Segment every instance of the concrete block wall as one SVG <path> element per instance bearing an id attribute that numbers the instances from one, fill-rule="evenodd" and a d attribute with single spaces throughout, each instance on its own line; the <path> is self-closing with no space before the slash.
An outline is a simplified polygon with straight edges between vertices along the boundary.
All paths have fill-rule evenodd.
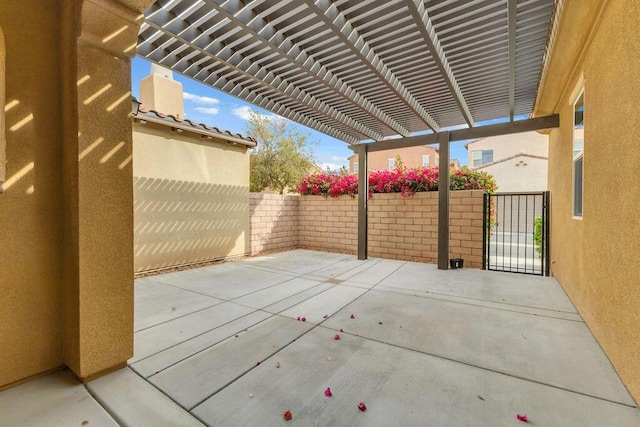
<path id="1" fill-rule="evenodd" d="M 449 247 L 450 258 L 458 257 L 465 259 L 465 267 L 482 268 L 483 234 L 483 192 L 478 190 L 461 190 L 459 191 L 452 191 L 450 197 L 450 249 Z"/>
<path id="2" fill-rule="evenodd" d="M 335 198 L 324 198 L 320 196 L 290 196 L 251 194 L 251 234 L 252 254 L 295 246 L 315 250 L 334 251 L 357 254 L 357 199 L 346 196 Z M 398 193 L 375 194 L 369 202 L 369 254 L 371 257 L 437 263 L 438 227 L 438 192 L 422 192 L 405 199 Z M 450 201 L 450 258 L 459 257 L 465 259 L 465 267 L 480 268 L 482 264 L 482 246 L 483 202 L 482 191 L 452 191 Z"/>
<path id="3" fill-rule="evenodd" d="M 253 256 L 261 253 L 287 249 L 298 246 L 298 204 L 300 196 L 258 193 L 250 193 L 250 251 Z"/>
<path id="4" fill-rule="evenodd" d="M 325 198 L 321 196 L 300 196 L 298 215 L 299 227 L 299 246 L 304 248 L 317 250 L 334 251 L 357 254 L 357 199 L 349 196 L 342 196 L 335 198 Z"/>
<path id="5" fill-rule="evenodd" d="M 369 256 L 376 257 L 432 263 L 437 263 L 438 243 L 438 192 L 420 192 L 408 198 L 403 198 L 398 194 L 375 194 L 369 204 Z M 450 198 L 450 245 L 449 258 L 464 258 L 466 267 L 478 268 L 482 267 L 482 246 L 483 202 L 482 191 L 452 191 Z"/>

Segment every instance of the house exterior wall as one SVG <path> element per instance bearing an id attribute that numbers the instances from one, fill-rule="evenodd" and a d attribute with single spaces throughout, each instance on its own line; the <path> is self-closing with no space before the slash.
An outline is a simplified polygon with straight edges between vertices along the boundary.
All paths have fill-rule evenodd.
<path id="1" fill-rule="evenodd" d="M 468 166 L 473 168 L 473 152 L 477 151 L 493 149 L 493 162 L 522 153 L 533 155 L 546 157 L 548 154 L 548 135 L 541 134 L 537 132 L 525 132 L 517 134 L 497 136 L 484 138 L 472 142 L 466 145 L 468 153 Z"/>
<path id="2" fill-rule="evenodd" d="M 549 182 L 551 194 L 551 271 L 562 285 L 613 364 L 636 401 L 640 401 L 640 265 L 637 258 L 640 251 L 640 185 L 633 175 L 640 169 L 640 129 L 635 120 L 640 92 L 639 78 L 640 58 L 636 53 L 640 40 L 640 3 L 634 0 L 566 2 L 549 68 L 538 99 L 536 115 L 559 112 L 561 128 L 550 131 Z M 573 103 L 584 78 L 585 119 L 584 138 L 584 191 L 582 219 L 572 219 L 572 143 Z"/>
<path id="3" fill-rule="evenodd" d="M 369 170 L 388 170 L 388 159 L 394 159 L 399 155 L 404 165 L 409 168 L 422 167 L 422 155 L 429 155 L 429 167 L 433 167 L 437 166 L 436 157 L 438 157 L 438 150 L 429 146 L 416 146 L 393 150 L 389 150 L 372 152 L 368 154 Z M 358 160 L 358 154 L 349 157 L 350 164 L 349 169 L 351 174 L 356 173 L 354 165 Z"/>
<path id="4" fill-rule="evenodd" d="M 357 253 L 357 199 L 347 196 L 335 198 L 325 198 L 321 196 L 290 196 L 252 194 L 252 254 L 275 249 L 294 246 L 308 249 L 343 252 L 353 254 Z M 369 204 L 369 255 L 374 257 L 437 263 L 438 192 L 421 192 L 405 199 L 399 194 L 373 194 Z M 464 257 L 466 267 L 480 268 L 482 264 L 483 202 L 483 192 L 478 190 L 452 191 L 450 202 L 450 258 Z"/>
<path id="5" fill-rule="evenodd" d="M 59 157 L 62 146 L 60 103 L 59 45 L 57 41 L 59 30 L 58 22 L 50 17 L 60 14 L 57 2 L 16 1 L 0 1 L 0 26 L 6 39 L 6 114 L 0 109 L 6 120 L 6 183 L 0 197 L 0 238 L 3 253 L 0 257 L 0 298 L 2 305 L 0 312 L 0 387 L 56 367 L 63 364 L 62 349 L 62 288 L 60 243 L 62 223 L 62 164 Z"/>
<path id="6" fill-rule="evenodd" d="M 485 166 L 479 169 L 493 175 L 498 186 L 497 192 L 520 192 L 547 191 L 548 160 L 525 156 L 520 156 Z"/>
<path id="7" fill-rule="evenodd" d="M 6 181 L 0 197 L 0 239 L 2 243 L 0 297 L 2 308 L 0 312 L 0 390 L 65 365 L 85 381 L 123 366 L 133 354 L 133 233 L 131 148 L 130 59 L 138 31 L 140 14 L 152 0 L 81 0 L 70 2 L 46 2 L 34 0 L 5 0 L 0 3 L 0 23 L 6 44 L 5 107 L 0 114 L 5 114 L 6 134 Z"/>
<path id="8" fill-rule="evenodd" d="M 146 124 L 134 123 L 133 142 L 134 208 L 134 253 L 135 271 L 138 272 L 203 261 L 244 255 L 249 252 L 249 152 L 246 146 L 229 144 L 221 140 L 204 140 L 198 135 L 187 132 L 177 133 L 167 126 L 147 122 Z"/>

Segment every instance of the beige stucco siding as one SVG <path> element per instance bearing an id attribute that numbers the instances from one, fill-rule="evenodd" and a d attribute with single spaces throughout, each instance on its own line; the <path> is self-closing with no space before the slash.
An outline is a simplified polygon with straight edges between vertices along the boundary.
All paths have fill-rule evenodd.
<path id="1" fill-rule="evenodd" d="M 173 132 L 166 126 L 148 123 L 134 125 L 134 237 L 135 271 L 142 271 L 206 260 L 242 255 L 249 253 L 249 150 L 246 146 L 229 144 L 219 140 L 206 140 L 195 134 Z"/>
<path id="2" fill-rule="evenodd" d="M 640 95 L 640 56 L 636 55 L 640 40 L 640 2 L 633 0 L 567 2 L 554 56 L 566 61 L 571 57 L 568 53 L 576 40 L 588 40 L 589 34 L 594 37 L 574 66 L 559 61 L 552 62 L 539 103 L 539 113 L 546 114 L 553 104 L 561 115 L 560 128 L 551 131 L 549 149 L 549 185 L 551 193 L 551 242 L 552 272 L 563 286 L 612 362 L 636 401 L 640 401 L 640 268 L 640 184 L 635 176 L 640 169 L 640 129 L 636 120 Z M 572 103 L 582 75 L 584 76 L 585 98 L 584 202 L 582 219 L 572 219 Z M 567 74 L 563 91 L 556 90 L 561 84 L 557 80 Z M 601 7 L 599 27 L 597 13 Z M 575 71 L 569 75 L 567 69 Z"/>
<path id="3" fill-rule="evenodd" d="M 493 164 L 479 169 L 493 175 L 498 185 L 498 192 L 516 192 L 543 191 L 547 190 L 547 168 L 548 160 L 525 156 L 520 156 Z"/>
<path id="4" fill-rule="evenodd" d="M 517 134 L 496 136 L 480 139 L 472 142 L 467 145 L 468 155 L 468 164 L 471 168 L 473 164 L 473 152 L 482 150 L 493 149 L 493 162 L 519 154 L 524 153 L 531 155 L 542 156 L 546 157 L 548 152 L 548 136 L 537 132 L 526 132 Z"/>
<path id="5" fill-rule="evenodd" d="M 0 193 L 0 241 L 2 245 L 0 265 L 0 386 L 62 365 L 61 310 L 61 244 L 61 184 L 62 166 L 58 159 L 61 147 L 58 31 L 57 20 L 50 18 L 58 15 L 57 2 L 1 1 L 0 6 L 0 24 L 6 40 L 6 126 L 6 181 L 4 193 Z"/>
<path id="6" fill-rule="evenodd" d="M 133 235 L 131 152 L 130 55 L 138 30 L 137 17 L 148 1 L 128 1 L 127 5 L 137 4 L 141 9 L 128 9 L 116 0 L 57 2 L 7 0 L 0 2 L 0 25 L 5 36 L 6 54 L 5 116 L 6 144 L 6 181 L 0 199 L 1 242 L 0 273 L 0 389 L 64 365 L 84 380 L 124 365 L 133 354 Z"/>

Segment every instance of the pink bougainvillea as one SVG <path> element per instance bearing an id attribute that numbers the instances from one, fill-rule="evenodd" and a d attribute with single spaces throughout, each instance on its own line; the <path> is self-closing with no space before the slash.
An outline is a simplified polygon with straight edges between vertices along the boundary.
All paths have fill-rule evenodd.
<path id="1" fill-rule="evenodd" d="M 401 193 L 403 197 L 411 197 L 415 192 L 428 191 L 434 191 L 438 189 L 439 172 L 437 167 L 431 168 L 408 168 L 404 167 L 389 171 L 373 171 L 369 173 L 369 193 Z M 309 175 L 298 185 L 297 190 L 301 195 L 318 195 L 336 197 L 343 195 L 354 197 L 358 192 L 358 180 L 357 175 L 339 175 L 323 173 Z M 465 168 L 450 173 L 450 189 L 455 190 L 470 190 L 479 189 L 495 193 L 497 186 L 494 177 L 482 171 L 473 171 L 465 167 Z"/>

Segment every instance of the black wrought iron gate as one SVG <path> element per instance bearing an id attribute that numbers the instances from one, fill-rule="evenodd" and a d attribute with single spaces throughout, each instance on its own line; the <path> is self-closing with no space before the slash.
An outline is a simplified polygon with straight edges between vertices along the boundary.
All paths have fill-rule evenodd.
<path id="1" fill-rule="evenodd" d="M 544 192 L 484 194 L 484 227 L 483 268 L 487 270 L 502 271 L 549 276 L 549 191 Z"/>

